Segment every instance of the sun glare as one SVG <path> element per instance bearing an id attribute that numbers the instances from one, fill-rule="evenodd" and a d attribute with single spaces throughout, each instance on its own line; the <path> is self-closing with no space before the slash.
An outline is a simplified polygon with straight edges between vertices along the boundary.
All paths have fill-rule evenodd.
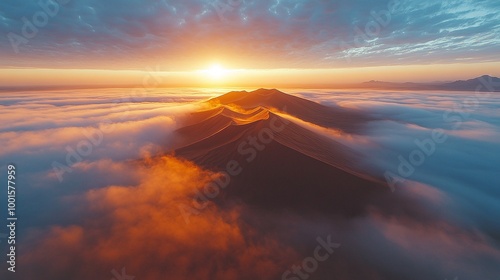
<path id="1" fill-rule="evenodd" d="M 211 79 L 215 80 L 219 80 L 225 76 L 226 72 L 226 71 L 222 66 L 218 64 L 215 64 L 211 66 L 206 72 Z"/>

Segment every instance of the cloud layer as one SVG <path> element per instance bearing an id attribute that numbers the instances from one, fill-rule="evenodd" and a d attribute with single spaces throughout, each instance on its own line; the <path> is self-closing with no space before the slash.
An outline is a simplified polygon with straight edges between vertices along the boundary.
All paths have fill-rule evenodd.
<path id="1" fill-rule="evenodd" d="M 23 222 L 18 230 L 20 267 L 16 279 L 110 279 L 123 268 L 138 279 L 183 279 L 190 278 L 213 279 L 280 279 L 285 271 L 303 265 L 303 261 L 314 254 L 318 238 L 329 238 L 342 245 L 311 274 L 309 279 L 344 278 L 371 279 L 497 279 L 500 254 L 499 228 L 496 218 L 500 197 L 497 180 L 500 127 L 498 111 L 500 100 L 495 96 L 482 96 L 477 106 L 453 115 L 463 118 L 442 118 L 448 109 L 465 102 L 463 93 L 363 92 L 341 91 L 294 91 L 294 94 L 328 105 L 360 110 L 374 117 L 358 134 L 342 134 L 317 127 L 312 129 L 351 147 L 366 156 L 359 164 L 372 172 L 390 171 L 398 175 L 399 155 L 406 157 L 416 148 L 415 139 L 427 139 L 434 129 L 443 129 L 448 137 L 404 182 L 398 184 L 386 201 L 399 203 L 382 208 L 372 207 L 364 215 L 350 218 L 326 213 L 300 213 L 271 211 L 239 203 L 222 206 L 210 202 L 204 210 L 190 216 L 188 224 L 178 206 L 191 205 L 198 189 L 215 178 L 216 174 L 168 154 L 172 131 L 177 128 L 185 113 L 196 109 L 198 105 L 187 101 L 203 100 L 216 94 L 179 91 L 153 92 L 136 101 L 125 98 L 129 94 L 124 89 L 50 92 L 23 92 L 4 94 L 0 99 L 2 117 L 11 123 L 0 125 L 0 164 L 16 163 L 19 171 L 19 212 Z M 91 143 L 92 151 L 77 160 L 73 157 L 60 182 L 52 162 L 67 164 L 68 148 L 77 151 L 82 140 Z M 102 141 L 94 143 L 99 137 L 97 131 L 102 131 Z M 3 278 L 6 269 L 3 264 L 0 274 Z"/>

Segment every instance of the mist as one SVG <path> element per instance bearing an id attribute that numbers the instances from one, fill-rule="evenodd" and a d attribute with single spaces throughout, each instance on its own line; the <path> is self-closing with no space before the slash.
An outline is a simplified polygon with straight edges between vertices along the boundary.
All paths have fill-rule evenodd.
<path id="1" fill-rule="evenodd" d="M 7 164 L 16 164 L 18 171 L 18 212 L 22 222 L 17 230 L 19 270 L 14 279 L 89 279 L 112 278 L 124 270 L 138 279 L 295 279 L 496 279 L 499 273 L 500 245 L 500 228 L 496 213 L 500 213 L 500 192 L 498 182 L 500 142 L 500 97 L 492 95 L 475 96 L 471 102 L 471 93 L 296 90 L 286 92 L 329 106 L 361 113 L 370 118 L 359 130 L 345 132 L 315 125 L 282 112 L 284 117 L 295 124 L 348 146 L 360 156 L 357 165 L 371 175 L 385 180 L 390 189 L 381 200 L 392 202 L 385 206 L 367 206 L 362 215 L 348 216 L 317 212 L 277 211 L 235 201 L 222 205 L 212 201 L 203 206 L 203 211 L 191 212 L 188 221 L 179 206 L 191 204 L 201 188 L 222 175 L 216 171 L 206 169 L 173 154 L 175 131 L 184 125 L 187 116 L 205 106 L 201 102 L 219 95 L 222 91 L 159 89 L 135 97 L 126 89 L 67 91 L 1 93 L 0 102 L 2 123 L 0 127 L 0 166 L 5 171 Z M 307 265 L 317 246 L 329 257 L 310 270 Z M 331 252 L 321 246 L 324 239 L 339 245 Z M 9 278 L 4 262 L 1 275 Z M 5 240 L 0 239 L 2 251 L 7 249 Z M 301 267 L 301 273 L 296 274 L 294 268 Z M 7 195 L 3 191 L 0 197 L 4 201 Z"/>

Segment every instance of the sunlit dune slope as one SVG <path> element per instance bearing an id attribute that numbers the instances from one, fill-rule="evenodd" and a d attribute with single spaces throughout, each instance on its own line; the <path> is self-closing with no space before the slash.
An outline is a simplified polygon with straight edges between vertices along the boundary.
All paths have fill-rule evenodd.
<path id="1" fill-rule="evenodd" d="M 232 92 L 208 101 L 211 109 L 193 113 L 187 118 L 185 126 L 177 130 L 176 134 L 179 147 L 175 151 L 176 155 L 192 161 L 208 169 L 220 171 L 226 170 L 229 164 L 236 164 L 242 172 L 230 178 L 231 184 L 221 196 L 223 202 L 239 200 L 265 208 L 292 209 L 310 211 L 330 211 L 341 214 L 352 215 L 362 213 L 366 204 L 374 195 L 387 191 L 381 180 L 358 168 L 358 163 L 364 159 L 354 151 L 337 141 L 315 132 L 285 116 L 290 115 L 309 123 L 342 131 L 350 131 L 349 125 L 360 126 L 367 117 L 355 112 L 349 112 L 343 109 L 331 108 L 275 90 L 261 90 L 251 92 Z"/>
<path id="2" fill-rule="evenodd" d="M 356 111 L 339 107 L 329 107 L 301 98 L 287 94 L 275 89 L 260 89 L 252 92 L 242 91 L 237 91 L 228 93 L 216 98 L 209 100 L 210 103 L 237 106 L 244 109 L 253 109 L 261 106 L 270 109 L 276 109 L 301 119 L 302 120 L 326 127 L 330 127 L 348 132 L 354 132 L 361 124 L 371 119 L 366 116 Z"/>

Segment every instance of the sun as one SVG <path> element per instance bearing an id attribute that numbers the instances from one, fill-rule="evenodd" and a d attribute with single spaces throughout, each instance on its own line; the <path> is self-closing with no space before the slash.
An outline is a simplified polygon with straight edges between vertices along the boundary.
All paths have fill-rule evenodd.
<path id="1" fill-rule="evenodd" d="M 219 80 L 223 78 L 226 74 L 226 70 L 219 64 L 213 64 L 210 68 L 206 70 L 206 72 L 211 79 L 214 80 Z"/>

